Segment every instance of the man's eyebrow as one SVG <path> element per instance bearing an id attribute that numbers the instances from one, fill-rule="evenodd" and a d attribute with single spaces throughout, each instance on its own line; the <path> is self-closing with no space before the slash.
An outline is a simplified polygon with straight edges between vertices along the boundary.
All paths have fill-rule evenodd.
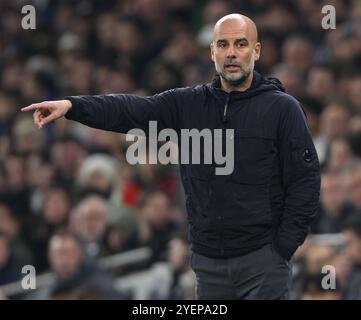
<path id="1" fill-rule="evenodd" d="M 244 37 L 242 38 L 238 38 L 233 41 L 235 42 L 248 42 L 248 39 Z M 223 39 L 219 39 L 215 42 L 218 43 L 229 42 L 229 40 Z"/>
<path id="2" fill-rule="evenodd" d="M 246 38 L 239 38 L 234 41 L 236 42 L 248 42 L 248 39 Z"/>

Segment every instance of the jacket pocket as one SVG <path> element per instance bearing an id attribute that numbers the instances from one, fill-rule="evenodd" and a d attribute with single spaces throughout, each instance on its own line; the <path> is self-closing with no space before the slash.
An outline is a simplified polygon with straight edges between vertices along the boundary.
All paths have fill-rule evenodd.
<path id="1" fill-rule="evenodd" d="M 191 164 L 187 166 L 187 177 L 189 190 L 188 199 L 189 212 L 191 221 L 200 220 L 202 221 L 202 224 L 207 224 L 209 219 L 207 216 L 206 210 L 210 200 L 210 182 L 212 171 L 212 165 L 196 164 Z"/>
<path id="2" fill-rule="evenodd" d="M 272 138 L 266 136 L 263 132 L 262 128 L 253 128 L 251 129 L 235 129 L 234 134 L 234 170 L 232 176 L 233 180 L 238 183 L 253 185 L 258 185 L 267 184 L 272 171 L 273 162 L 276 152 L 273 147 L 274 143 Z"/>

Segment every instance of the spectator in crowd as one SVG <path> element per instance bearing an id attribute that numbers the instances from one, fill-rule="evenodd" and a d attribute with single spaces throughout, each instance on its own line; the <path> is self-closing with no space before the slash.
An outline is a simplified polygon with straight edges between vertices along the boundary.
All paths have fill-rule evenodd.
<path id="1" fill-rule="evenodd" d="M 324 66 L 318 66 L 310 69 L 308 76 L 306 91 L 310 96 L 319 100 L 324 100 L 326 103 L 332 101 L 336 93 L 336 81 L 335 76 L 332 69 Z"/>
<path id="2" fill-rule="evenodd" d="M 103 154 L 95 154 L 89 156 L 85 158 L 78 170 L 78 174 L 76 179 L 76 183 L 78 190 L 78 194 L 80 198 L 85 196 L 90 193 L 97 194 L 108 199 L 113 189 L 116 176 L 115 174 L 116 166 L 116 162 L 115 158 L 109 155 Z"/>
<path id="3" fill-rule="evenodd" d="M 195 289 L 195 275 L 190 266 L 191 260 L 191 253 L 188 242 L 185 236 L 180 233 L 169 241 L 168 257 L 169 265 L 163 271 L 160 279 L 155 279 L 153 288 L 149 296 L 149 299 L 154 300 L 192 300 L 196 297 L 194 295 Z"/>
<path id="4" fill-rule="evenodd" d="M 343 223 L 347 217 L 349 213 L 348 211 L 345 211 L 344 205 L 346 196 L 345 191 L 340 174 L 336 173 L 323 173 L 321 180 L 321 195 L 320 200 L 321 204 L 320 213 L 313 223 L 313 229 L 312 227 L 314 233 L 337 233 L 341 232 L 341 228 Z"/>
<path id="5" fill-rule="evenodd" d="M 344 178 L 345 186 L 347 194 L 347 210 L 352 213 L 355 211 L 360 212 L 361 208 L 361 161 L 359 160 L 351 164 L 345 169 Z"/>
<path id="6" fill-rule="evenodd" d="M 71 213 L 70 222 L 70 228 L 81 240 L 85 248 L 86 257 L 91 261 L 96 260 L 100 255 L 108 222 L 107 203 L 105 199 L 97 195 L 88 195 L 87 197 L 80 201 L 80 203 L 75 207 Z"/>
<path id="7" fill-rule="evenodd" d="M 137 227 L 137 240 L 139 245 L 148 246 L 152 249 L 153 253 L 150 264 L 156 261 L 166 261 L 166 253 L 167 245 L 172 237 L 177 228 L 174 217 L 172 214 L 170 198 L 162 191 L 158 190 L 151 190 L 144 194 L 139 201 L 137 208 L 137 216 L 138 220 Z"/>
<path id="8" fill-rule="evenodd" d="M 0 203 L 0 230 L 3 234 L 7 236 L 11 246 L 11 253 L 16 261 L 18 261 L 20 265 L 30 265 L 34 263 L 33 256 L 33 252 L 29 249 L 24 240 L 24 236 L 22 232 L 22 225 L 18 218 L 13 213 L 10 207 L 4 204 Z"/>
<path id="9" fill-rule="evenodd" d="M 355 214 L 346 221 L 343 227 L 343 233 L 345 237 L 346 241 L 345 250 L 345 254 L 347 258 L 350 262 L 352 268 L 349 274 L 348 279 L 343 291 L 342 296 L 343 299 L 352 300 L 361 300 L 361 214 Z"/>
<path id="10" fill-rule="evenodd" d="M 20 217 L 18 218 L 24 218 L 27 212 L 29 204 L 29 190 L 26 181 L 24 158 L 18 154 L 13 153 L 8 155 L 2 163 L 3 172 L 3 176 L 5 188 L 0 192 L 0 201 L 7 204 L 11 205 L 14 213 Z"/>
<path id="11" fill-rule="evenodd" d="M 349 140 L 346 138 L 336 138 L 330 142 L 328 150 L 327 162 L 325 164 L 325 169 L 329 171 L 338 173 L 342 171 L 346 167 L 350 164 L 354 157 Z"/>
<path id="12" fill-rule="evenodd" d="M 321 133 L 328 141 L 332 141 L 333 139 L 338 138 L 345 136 L 347 129 L 347 124 L 349 120 L 350 114 L 346 106 L 341 104 L 331 104 L 326 106 L 321 115 L 321 124 L 320 122 Z"/>
<path id="13" fill-rule="evenodd" d="M 326 159 L 326 154 L 330 148 L 330 144 L 334 139 L 339 138 L 345 137 L 347 130 L 347 125 L 350 117 L 348 109 L 344 105 L 340 104 L 330 104 L 325 107 L 322 111 L 320 118 L 320 129 L 318 139 L 318 150 L 320 153 L 321 161 L 323 165 Z"/>
<path id="14" fill-rule="evenodd" d="M 59 229 L 67 227 L 69 215 L 71 207 L 71 200 L 68 191 L 62 186 L 53 185 L 46 190 L 41 208 L 40 215 L 28 216 L 25 224 L 24 233 L 29 246 L 34 255 L 36 269 L 37 267 L 38 272 L 42 272 L 48 268 L 47 249 L 49 240 L 54 233 Z"/>
<path id="15" fill-rule="evenodd" d="M 282 48 L 283 60 L 285 65 L 291 68 L 303 78 L 306 76 L 312 65 L 313 61 L 313 56 L 314 46 L 310 40 L 305 37 L 297 36 L 291 36 L 286 39 Z"/>
<path id="16" fill-rule="evenodd" d="M 69 189 L 73 189 L 74 184 L 74 180 L 81 164 L 85 158 L 87 154 L 87 150 L 81 143 L 79 140 L 72 136 L 65 136 L 55 140 L 51 145 L 50 156 L 51 162 L 54 166 L 55 170 L 55 179 Z"/>
<path id="17" fill-rule="evenodd" d="M 35 296 L 38 299 L 69 299 L 78 292 L 77 290 L 86 286 L 93 289 L 97 292 L 97 298 L 111 299 L 119 297 L 112 287 L 112 277 L 107 273 L 100 271 L 94 266 L 86 263 L 85 255 L 82 241 L 75 235 L 67 231 L 59 231 L 52 236 L 49 242 L 49 258 L 51 269 L 55 275 L 53 281 L 44 288 L 39 290 Z"/>
<path id="18" fill-rule="evenodd" d="M 195 275 L 190 266 L 191 253 L 189 243 L 186 238 L 185 232 L 187 229 L 182 227 L 172 238 L 167 249 L 167 256 L 165 261 L 159 261 L 153 264 L 148 270 L 130 275 L 120 280 L 119 287 L 123 290 L 130 290 L 135 299 L 167 300 L 178 299 L 182 300 L 187 299 L 194 300 L 195 290 Z"/>
<path id="19" fill-rule="evenodd" d="M 281 81 L 285 88 L 287 92 L 288 92 L 294 96 L 302 96 L 305 94 L 301 84 L 302 83 L 302 79 L 300 74 L 295 71 L 292 67 L 285 65 L 278 65 L 273 68 L 272 76 L 276 77 L 277 78 Z"/>
<path id="20" fill-rule="evenodd" d="M 13 254 L 9 237 L 2 231 L 0 229 L 0 285 L 8 284 L 9 283 L 14 282 L 22 278 L 22 272 L 21 274 L 22 267 L 21 263 Z"/>

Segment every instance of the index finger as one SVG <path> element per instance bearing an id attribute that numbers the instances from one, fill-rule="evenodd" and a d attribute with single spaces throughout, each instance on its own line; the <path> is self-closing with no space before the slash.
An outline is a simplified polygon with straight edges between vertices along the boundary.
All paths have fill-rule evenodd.
<path id="1" fill-rule="evenodd" d="M 45 105 L 42 101 L 42 103 L 35 103 L 30 105 L 26 107 L 21 108 L 21 111 L 24 112 L 35 110 L 39 108 L 40 107 L 45 107 Z"/>

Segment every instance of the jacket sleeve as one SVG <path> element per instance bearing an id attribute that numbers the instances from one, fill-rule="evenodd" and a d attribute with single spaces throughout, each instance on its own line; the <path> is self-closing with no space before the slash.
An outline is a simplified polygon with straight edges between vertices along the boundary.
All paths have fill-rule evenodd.
<path id="1" fill-rule="evenodd" d="M 288 96 L 285 102 L 283 115 L 281 117 L 278 130 L 280 165 L 284 190 L 284 207 L 283 214 L 274 239 L 274 246 L 280 255 L 289 260 L 298 247 L 303 243 L 309 231 L 311 222 L 316 215 L 319 207 L 320 183 L 320 171 L 318 157 L 311 136 L 309 132 L 305 115 L 297 100 Z"/>
<path id="2" fill-rule="evenodd" d="M 179 117 L 176 97 L 177 89 L 173 89 L 152 96 L 144 97 L 126 94 L 116 94 L 85 96 L 73 96 L 64 98 L 71 101 L 72 107 L 65 116 L 68 119 L 77 121 L 83 124 L 94 128 L 117 132 L 126 133 L 131 129 L 140 128 L 147 134 L 148 130 L 149 121 L 157 121 L 157 127 L 159 131 L 165 128 L 171 128 L 177 130 L 179 126 L 178 121 Z"/>

